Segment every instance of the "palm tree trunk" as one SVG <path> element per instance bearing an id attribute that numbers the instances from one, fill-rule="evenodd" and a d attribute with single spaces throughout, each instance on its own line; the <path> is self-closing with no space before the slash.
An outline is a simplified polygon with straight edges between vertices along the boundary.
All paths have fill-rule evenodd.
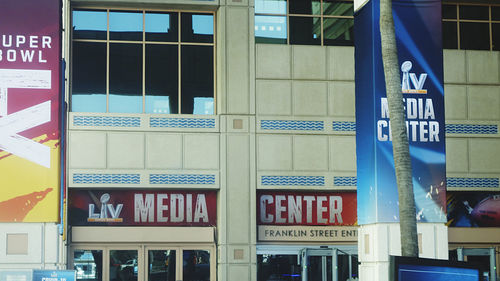
<path id="1" fill-rule="evenodd" d="M 409 146 L 405 121 L 398 59 L 393 18 L 392 13 L 392 0 L 380 0 L 380 26 L 382 57 L 383 62 L 390 121 L 396 177 L 399 199 L 399 208 L 402 256 L 418 257 L 418 242 L 416 222 L 416 213 L 413 190 L 411 160 L 409 152 Z"/>

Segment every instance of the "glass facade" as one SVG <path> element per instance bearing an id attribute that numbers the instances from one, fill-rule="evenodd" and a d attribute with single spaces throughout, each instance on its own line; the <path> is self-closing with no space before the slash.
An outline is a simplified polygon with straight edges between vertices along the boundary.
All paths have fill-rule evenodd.
<path id="1" fill-rule="evenodd" d="M 71 111 L 76 112 L 142 113 L 163 114 L 215 114 L 214 99 L 214 49 L 215 45 L 214 24 L 214 13 L 151 12 L 147 11 L 85 10 L 72 11 L 72 80 Z"/>
<path id="2" fill-rule="evenodd" d="M 295 44 L 300 45 L 343 45 L 354 46 L 353 29 L 354 24 L 353 7 L 353 1 L 321 0 L 255 0 L 255 43 Z"/>

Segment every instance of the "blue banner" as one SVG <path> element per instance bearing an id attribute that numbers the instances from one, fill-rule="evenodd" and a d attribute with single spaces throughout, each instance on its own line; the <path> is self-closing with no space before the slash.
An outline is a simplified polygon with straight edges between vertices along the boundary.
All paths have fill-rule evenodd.
<path id="1" fill-rule="evenodd" d="M 75 281 L 76 279 L 76 271 L 74 270 L 33 270 L 33 281 Z"/>
<path id="2" fill-rule="evenodd" d="M 417 222 L 446 222 L 446 193 L 445 141 L 443 70 L 441 23 L 441 0 L 393 0 L 393 14 L 395 26 L 404 105 L 412 163 Z M 398 194 L 395 176 L 389 117 L 381 52 L 379 24 L 380 9 L 379 0 L 371 0 L 355 13 L 355 54 L 356 112 L 357 176 L 358 215 L 358 224 L 399 222 Z"/>

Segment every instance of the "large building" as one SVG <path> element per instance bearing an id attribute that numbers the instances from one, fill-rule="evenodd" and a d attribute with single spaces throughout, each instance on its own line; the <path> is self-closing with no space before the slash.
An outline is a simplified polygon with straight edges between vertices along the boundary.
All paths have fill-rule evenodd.
<path id="1" fill-rule="evenodd" d="M 28 219 L 46 207 L 41 203 L 33 207 L 27 219 L 0 223 L 0 269 L 76 269 L 77 281 L 218 280 L 336 280 L 346 280 L 358 276 L 358 253 L 356 183 L 354 16 L 352 1 L 320 0 L 63 0 L 61 8 L 61 56 L 63 60 L 61 92 L 68 106 L 62 130 L 64 185 L 63 219 Z M 443 2 L 443 26 L 448 237 L 424 238 L 420 243 L 447 243 L 450 259 L 481 262 L 487 280 L 496 280 L 500 258 L 500 5 L 489 2 Z M 9 213 L 7 203 L 13 197 L 8 193 L 0 193 L 0 211 Z M 429 252 L 422 245 L 421 257 L 434 257 L 444 254 Z M 18 157 L 0 150 L 0 162 Z M 8 47 L 3 38 L 4 59 Z M 42 203 L 45 195 L 37 194 Z"/>

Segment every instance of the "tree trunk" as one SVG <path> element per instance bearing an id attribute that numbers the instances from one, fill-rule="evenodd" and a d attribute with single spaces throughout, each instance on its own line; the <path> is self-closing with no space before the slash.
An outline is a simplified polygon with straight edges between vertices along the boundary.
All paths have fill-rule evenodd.
<path id="1" fill-rule="evenodd" d="M 395 31 L 392 13 L 392 0 L 380 0 L 380 26 L 382 57 L 384 69 L 385 81 L 389 112 L 393 149 L 395 170 L 399 197 L 399 208 L 402 256 L 418 257 L 418 242 L 416 222 L 416 213 L 413 190 L 411 160 L 409 152 L 409 146 L 405 121 L 400 75 L 395 35 Z"/>

